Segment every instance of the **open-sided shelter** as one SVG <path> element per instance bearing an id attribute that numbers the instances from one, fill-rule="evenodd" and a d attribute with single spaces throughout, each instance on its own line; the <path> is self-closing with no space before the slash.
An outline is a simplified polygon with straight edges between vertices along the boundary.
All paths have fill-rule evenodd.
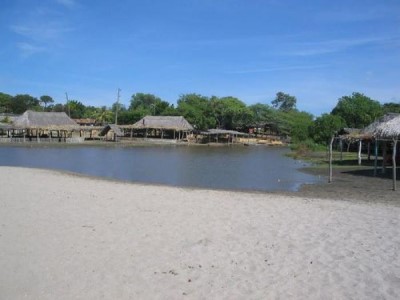
<path id="1" fill-rule="evenodd" d="M 376 177 L 377 171 L 378 144 L 381 142 L 383 147 L 382 152 L 382 172 L 385 172 L 387 143 L 392 143 L 393 147 L 392 157 L 393 171 L 393 190 L 396 190 L 396 175 L 397 171 L 396 166 L 397 144 L 400 137 L 400 114 L 396 113 L 388 113 L 361 130 L 351 130 L 345 134 L 337 136 L 341 140 L 346 139 L 359 142 L 359 149 L 358 154 L 359 160 L 359 164 L 361 164 L 361 151 L 362 141 L 374 142 L 374 154 L 375 158 L 374 163 L 374 174 Z M 330 176 L 329 181 L 332 181 L 332 144 L 335 138 L 333 137 L 330 144 Z"/>
<path id="2" fill-rule="evenodd" d="M 146 116 L 134 124 L 130 126 L 124 126 L 124 128 L 131 128 L 131 137 L 134 130 L 138 131 L 142 136 L 146 138 L 150 136 L 155 137 L 166 138 L 166 137 L 180 140 L 186 137 L 189 133 L 193 131 L 193 127 L 184 117 L 180 116 Z"/>
<path id="3" fill-rule="evenodd" d="M 29 110 L 14 120 L 12 126 L 14 131 L 16 131 L 18 135 L 24 139 L 27 138 L 31 139 L 36 138 L 39 142 L 41 138 L 47 139 L 58 138 L 60 142 L 62 137 L 65 142 L 67 138 L 72 138 L 72 131 L 79 131 L 80 127 L 75 121 L 70 118 L 63 112 L 38 112 Z"/>
<path id="4" fill-rule="evenodd" d="M 115 124 L 108 124 L 103 128 L 99 134 L 99 136 L 105 137 L 103 138 L 107 140 L 117 141 L 118 139 L 118 137 L 123 137 L 124 135 L 123 131 Z"/>

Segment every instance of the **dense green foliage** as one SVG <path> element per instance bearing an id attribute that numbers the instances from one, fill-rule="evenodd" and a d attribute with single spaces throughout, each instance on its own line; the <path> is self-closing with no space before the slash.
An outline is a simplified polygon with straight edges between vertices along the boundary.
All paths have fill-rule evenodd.
<path id="1" fill-rule="evenodd" d="M 296 107 L 297 100 L 296 97 L 286 94 L 282 92 L 278 92 L 276 95 L 276 98 L 271 102 L 273 106 L 274 107 L 282 111 L 283 111 L 287 112 L 295 109 Z"/>
<path id="2" fill-rule="evenodd" d="M 328 142 L 335 133 L 346 126 L 346 124 L 342 117 L 336 115 L 328 114 L 324 114 L 314 120 L 313 126 L 310 129 L 310 135 L 313 140 L 317 143 L 323 144 L 327 144 Z"/>
<path id="3" fill-rule="evenodd" d="M 306 148 L 314 148 L 318 144 L 326 145 L 333 134 L 343 127 L 363 128 L 385 113 L 392 112 L 400 113 L 400 103 L 388 103 L 382 104 L 360 93 L 354 93 L 340 98 L 330 114 L 324 114 L 316 118 L 310 114 L 296 109 L 297 101 L 296 97 L 278 91 L 275 99 L 269 104 L 258 103 L 248 106 L 238 98 L 232 97 L 208 97 L 194 93 L 181 95 L 177 101 L 177 107 L 152 94 L 138 93 L 132 95 L 128 108 L 116 102 L 110 107 L 102 107 L 86 106 L 78 100 L 71 100 L 66 103 L 56 103 L 51 96 L 43 95 L 38 99 L 26 94 L 21 94 L 13 96 L 0 92 L 0 113 L 6 113 L 21 114 L 27 110 L 65 112 L 73 118 L 94 118 L 99 124 L 114 123 L 118 117 L 118 124 L 133 124 L 146 115 L 182 115 L 198 130 L 206 130 L 210 128 L 218 128 L 248 132 L 249 128 L 267 128 L 271 132 L 284 137 L 290 138 L 294 143 L 301 144 Z"/>
<path id="4" fill-rule="evenodd" d="M 354 93 L 350 96 L 344 96 L 340 98 L 337 105 L 332 111 L 332 115 L 341 116 L 349 128 L 362 128 L 368 125 L 378 118 L 383 115 L 383 110 L 379 102 L 372 99 L 360 93 Z"/>

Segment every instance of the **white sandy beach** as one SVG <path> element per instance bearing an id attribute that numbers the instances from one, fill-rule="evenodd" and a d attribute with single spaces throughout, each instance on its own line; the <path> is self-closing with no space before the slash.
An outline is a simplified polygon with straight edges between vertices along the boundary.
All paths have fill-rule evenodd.
<path id="1" fill-rule="evenodd" d="M 264 193 L 246 193 L 190 189 L 121 183 L 65 174 L 52 171 L 5 167 L 0 167 L 0 299 L 398 299 L 400 292 L 400 205 L 358 201 L 336 201 L 332 199 L 315 199 Z"/>

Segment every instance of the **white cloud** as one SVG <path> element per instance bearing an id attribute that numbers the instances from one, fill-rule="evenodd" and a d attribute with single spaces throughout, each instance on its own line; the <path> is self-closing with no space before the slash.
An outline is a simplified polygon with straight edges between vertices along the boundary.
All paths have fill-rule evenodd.
<path id="1" fill-rule="evenodd" d="M 300 66 L 302 65 L 294 66 L 288 66 L 276 67 L 264 68 L 254 69 L 240 70 L 229 72 L 227 73 L 232 74 L 243 74 L 258 73 L 273 72 L 280 71 L 301 70 L 310 70 L 324 68 L 329 67 L 329 65 L 327 64 L 323 64 L 321 65 L 306 65 Z"/>
<path id="2" fill-rule="evenodd" d="M 32 44 L 28 43 L 18 43 L 17 46 L 20 51 L 21 51 L 22 57 L 26 58 L 32 55 L 45 51 L 45 49 L 44 47 L 36 46 Z"/>
<path id="3" fill-rule="evenodd" d="M 53 40 L 59 38 L 63 33 L 67 32 L 72 31 L 72 28 L 64 28 L 61 24 L 52 22 L 54 23 L 31 24 L 29 25 L 12 25 L 11 30 L 18 34 L 35 41 L 44 41 Z"/>
<path id="4" fill-rule="evenodd" d="M 360 46 L 373 45 L 378 45 L 385 44 L 389 42 L 392 42 L 396 39 L 390 38 L 362 38 L 356 39 L 351 38 L 347 39 L 336 39 L 324 41 L 311 42 L 295 43 L 292 44 L 292 51 L 283 52 L 284 55 L 303 56 L 308 56 L 338 52 Z"/>

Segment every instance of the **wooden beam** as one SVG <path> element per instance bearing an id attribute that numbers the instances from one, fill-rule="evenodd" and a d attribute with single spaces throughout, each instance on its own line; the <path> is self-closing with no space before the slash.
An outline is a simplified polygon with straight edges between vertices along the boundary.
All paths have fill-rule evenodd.
<path id="1" fill-rule="evenodd" d="M 396 140 L 394 139 L 392 159 L 393 169 L 393 190 L 396 191 L 396 160 L 397 144 L 398 140 L 396 138 Z"/>
<path id="2" fill-rule="evenodd" d="M 377 174 L 377 165 L 378 149 L 378 140 L 375 140 L 374 149 L 374 156 L 375 154 L 374 162 L 374 175 L 376 178 Z"/>
<path id="3" fill-rule="evenodd" d="M 332 155 L 333 157 L 332 152 L 333 152 L 332 149 L 333 144 L 334 140 L 334 137 L 332 137 L 329 145 L 329 181 L 327 182 L 331 183 L 332 181 L 332 172 L 333 174 L 332 165 Z"/>

